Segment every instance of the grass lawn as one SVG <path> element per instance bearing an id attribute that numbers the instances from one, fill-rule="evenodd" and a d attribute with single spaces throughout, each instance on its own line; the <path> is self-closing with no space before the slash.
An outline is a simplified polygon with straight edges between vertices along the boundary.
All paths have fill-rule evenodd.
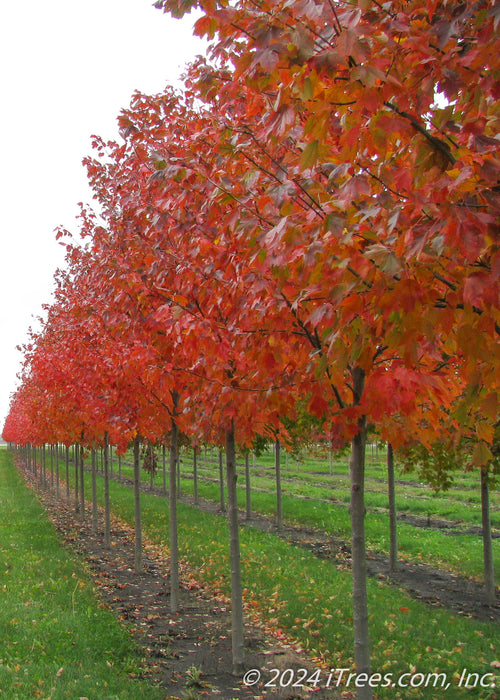
<path id="1" fill-rule="evenodd" d="M 159 690 L 135 677 L 140 674 L 141 656 L 128 634 L 111 612 L 100 605 L 89 574 L 82 562 L 61 546 L 54 528 L 33 493 L 27 489 L 13 464 L 11 454 L 0 448 L 0 542 L 1 554 L 0 577 L 0 696 L 10 700 L 29 700 L 40 698 L 54 700 L 87 698 L 91 700 L 142 700 L 145 695 L 152 700 L 163 697 Z"/>
<path id="2" fill-rule="evenodd" d="M 312 527 L 350 541 L 350 516 L 348 510 L 349 493 L 346 489 L 347 478 L 314 474 L 313 468 L 319 469 L 318 459 L 301 464 L 302 472 L 283 471 L 283 515 L 288 522 Z M 398 525 L 399 556 L 408 561 L 433 565 L 479 580 L 484 578 L 482 542 L 480 534 L 458 531 L 453 534 L 443 529 L 417 527 L 399 520 Z M 397 486 L 401 504 L 400 511 L 416 515 L 432 513 L 433 517 L 449 517 L 460 522 L 463 530 L 477 524 L 480 517 L 480 506 L 469 501 L 480 494 L 474 488 L 474 475 L 464 474 L 461 478 L 462 489 L 437 496 L 423 486 L 410 485 L 405 481 Z M 252 509 L 256 512 L 273 516 L 277 510 L 272 469 L 264 466 L 273 456 L 266 454 L 258 458 L 258 465 L 252 469 Z M 387 509 L 371 508 L 366 514 L 366 535 L 368 548 L 388 556 L 390 549 Z M 219 500 L 218 469 L 215 452 L 211 462 L 204 462 L 200 456 L 198 493 L 202 497 L 215 503 Z M 377 489 L 367 495 L 367 505 L 378 506 L 387 501 L 387 494 L 380 491 L 387 486 L 382 482 L 383 468 L 379 463 L 368 468 L 367 488 Z M 192 471 L 189 451 L 182 454 L 181 493 L 193 495 Z M 499 498 L 498 491 L 492 491 L 492 527 L 500 523 Z M 238 502 L 241 509 L 245 509 L 245 492 L 244 479 L 241 468 L 238 483 Z M 500 571 L 500 538 L 493 541 L 494 570 Z M 130 454 L 122 464 L 122 474 L 130 479 L 133 475 Z M 344 495 L 343 504 L 329 501 L 329 497 L 339 498 L 340 494 Z M 332 483 L 310 486 L 311 480 L 322 482 L 329 478 Z M 162 473 L 155 476 L 156 486 L 162 485 Z M 149 484 L 149 475 L 142 471 L 142 480 Z M 379 449 L 379 460 L 384 461 L 385 453 Z"/>
<path id="3" fill-rule="evenodd" d="M 249 528 L 241 528 L 242 575 L 245 599 L 249 610 L 254 606 L 261 612 L 271 628 L 280 629 L 298 639 L 304 648 L 323 660 L 332 668 L 351 667 L 353 662 L 352 607 L 351 597 L 352 579 L 349 571 L 340 570 L 274 535 Z M 486 699 L 495 697 L 496 689 L 458 687 L 464 669 L 481 677 L 495 672 L 498 655 L 498 625 L 466 619 L 444 609 L 431 607 L 380 581 L 370 580 L 368 584 L 373 671 L 397 680 L 403 674 L 442 674 L 450 684 L 447 695 L 450 699 L 470 697 Z M 179 543 L 184 563 L 199 580 L 228 596 L 230 591 L 227 523 L 224 519 L 179 502 Z M 165 547 L 168 543 L 168 505 L 164 498 L 144 492 L 141 497 L 144 532 L 149 539 Z M 110 485 L 112 510 L 131 525 L 134 517 L 133 492 L 129 487 L 112 480 Z M 379 687 L 375 697 L 396 699 L 441 697 L 442 692 L 432 685 L 422 688 L 421 676 L 415 676 L 420 685 L 414 688 Z M 102 504 L 102 481 L 99 486 L 99 497 Z M 90 476 L 87 472 L 87 494 L 90 486 Z"/>

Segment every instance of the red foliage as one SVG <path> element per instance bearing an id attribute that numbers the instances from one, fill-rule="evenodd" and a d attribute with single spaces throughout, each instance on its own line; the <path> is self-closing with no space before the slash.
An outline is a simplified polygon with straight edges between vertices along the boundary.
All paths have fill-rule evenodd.
<path id="1" fill-rule="evenodd" d="M 94 438 L 111 422 L 119 435 L 161 435 L 176 394 L 181 397 L 178 416 L 185 429 L 207 434 L 236 417 L 241 443 L 280 424 L 280 416 L 292 414 L 298 398 L 307 398 L 310 410 L 325 421 L 325 430 L 350 438 L 362 413 L 393 441 L 404 439 L 403 423 L 429 441 L 440 425 L 440 416 L 469 385 L 479 389 L 464 394 L 472 409 L 459 413 L 464 425 L 486 396 L 498 394 L 499 273 L 498 232 L 499 198 L 499 89 L 498 14 L 495 4 L 424 2 L 298 2 L 180 3 L 167 0 L 156 5 L 179 16 L 197 4 L 204 10 L 195 30 L 213 39 L 210 62 L 200 58 L 187 73 L 185 94 L 137 95 L 118 120 L 124 144 L 106 144 L 96 137 L 97 158 L 86 160 L 90 181 L 103 212 L 104 227 L 91 212 L 82 211 L 82 234 L 90 240 L 86 251 L 70 250 L 71 282 L 64 286 L 64 310 L 53 310 L 26 370 L 48 401 L 72 416 L 71 429 L 51 405 L 50 425 L 66 435 L 82 428 Z M 357 366 L 367 375 L 362 398 L 354 395 L 351 375 Z"/>

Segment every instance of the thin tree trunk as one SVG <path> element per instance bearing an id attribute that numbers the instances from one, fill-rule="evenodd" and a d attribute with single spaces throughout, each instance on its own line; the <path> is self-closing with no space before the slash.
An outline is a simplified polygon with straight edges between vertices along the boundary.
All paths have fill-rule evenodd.
<path id="1" fill-rule="evenodd" d="M 162 471 L 163 489 L 163 493 L 166 494 L 167 492 L 167 488 L 166 467 L 166 446 L 162 444 Z"/>
<path id="2" fill-rule="evenodd" d="M 84 465 L 83 454 L 84 450 L 81 444 L 77 449 L 77 453 L 79 465 L 80 487 L 80 518 L 83 522 L 85 519 L 85 507 L 84 484 Z"/>
<path id="3" fill-rule="evenodd" d="M 134 562 L 134 569 L 136 573 L 140 573 L 142 566 L 142 538 L 141 515 L 140 488 L 140 441 L 139 437 L 135 437 L 133 445 L 134 479 L 134 504 L 135 526 L 135 539 Z"/>
<path id="4" fill-rule="evenodd" d="M 492 542 L 489 490 L 489 478 L 487 469 L 481 468 L 481 500 L 482 522 L 483 557 L 486 600 L 489 605 L 496 605 L 496 598 Z"/>
<path id="5" fill-rule="evenodd" d="M 225 502 L 224 487 L 223 461 L 223 457 L 221 448 L 218 452 L 219 464 L 219 475 L 220 497 L 220 509 L 222 513 L 226 512 Z"/>
<path id="6" fill-rule="evenodd" d="M 73 446 L 74 473 L 75 480 L 74 495 L 74 505 L 75 513 L 79 514 L 79 482 L 78 459 L 78 455 L 75 446 Z"/>
<path id="7" fill-rule="evenodd" d="M 251 488 L 250 475 L 249 458 L 249 454 L 250 453 L 246 452 L 245 457 L 245 474 L 246 508 L 246 519 L 250 521 L 252 516 L 251 507 Z"/>
<path id="8" fill-rule="evenodd" d="M 177 498 L 179 498 L 181 494 L 181 481 L 180 460 L 180 451 L 178 447 L 177 459 L 177 463 L 176 467 L 177 471 Z"/>
<path id="9" fill-rule="evenodd" d="M 198 481 L 197 458 L 197 447 L 198 446 L 194 445 L 193 450 L 193 478 L 194 496 L 194 500 L 195 506 L 199 504 L 198 485 Z"/>
<path id="10" fill-rule="evenodd" d="M 179 603 L 179 566 L 178 543 L 177 502 L 176 483 L 176 471 L 178 447 L 178 427 L 173 417 L 171 423 L 171 438 L 170 451 L 169 474 L 169 519 L 170 553 L 170 604 L 171 612 L 177 612 Z M 177 405 L 178 399 L 176 393 L 174 396 L 174 412 Z"/>
<path id="11" fill-rule="evenodd" d="M 228 497 L 228 515 L 230 543 L 231 585 L 232 609 L 232 648 L 233 674 L 240 675 L 243 669 L 244 636 L 241 573 L 237 498 L 236 479 L 236 454 L 235 445 L 234 422 L 232 422 L 231 427 L 226 434 L 226 473 Z"/>
<path id="12" fill-rule="evenodd" d="M 50 481 L 52 491 L 54 488 L 54 475 L 55 477 L 54 470 L 54 446 L 50 444 L 49 448 L 50 452 L 50 468 L 51 476 Z"/>
<path id="13" fill-rule="evenodd" d="M 65 468 L 66 490 L 66 497 L 69 502 L 70 499 L 70 494 L 69 471 L 69 446 L 65 444 Z"/>
<path id="14" fill-rule="evenodd" d="M 103 458 L 102 460 L 104 476 L 104 505 L 105 509 L 104 532 L 104 544 L 106 549 L 110 549 L 111 545 L 110 524 L 110 502 L 109 479 L 109 455 L 108 451 L 109 441 L 107 430 L 104 436 Z"/>
<path id="15" fill-rule="evenodd" d="M 395 572 L 398 568 L 398 552 L 397 529 L 397 517 L 395 491 L 394 458 L 393 447 L 388 442 L 387 449 L 388 492 L 389 513 L 390 535 L 390 571 Z"/>
<path id="16" fill-rule="evenodd" d="M 352 548 L 354 645 L 354 655 L 357 674 L 365 673 L 370 675 L 370 659 L 367 592 L 365 532 L 364 475 L 365 463 L 366 431 L 366 420 L 363 416 L 358 422 L 359 429 L 352 441 L 352 449 L 350 461 L 351 499 L 350 505 Z M 352 370 L 354 405 L 359 405 L 363 391 L 365 375 L 363 368 L 357 367 Z M 358 688 L 357 700 L 370 700 L 373 696 L 371 687 L 367 684 Z"/>
<path id="17" fill-rule="evenodd" d="M 56 445 L 55 454 L 56 477 L 56 497 L 58 501 L 60 498 L 60 480 L 59 459 L 59 454 L 58 445 Z"/>
<path id="18" fill-rule="evenodd" d="M 92 448 L 91 457 L 91 471 L 92 493 L 92 532 L 97 534 L 98 526 L 98 515 L 97 492 L 97 485 L 96 462 L 96 450 Z"/>
<path id="19" fill-rule="evenodd" d="M 277 528 L 279 531 L 282 529 L 283 521 L 282 496 L 281 477 L 281 447 L 279 439 L 275 439 L 275 471 L 276 487 L 277 509 Z"/>
<path id="20" fill-rule="evenodd" d="M 150 449 L 151 449 L 151 460 L 150 481 L 150 490 L 153 491 L 154 487 L 154 483 L 155 471 L 153 467 L 155 462 L 154 458 L 156 457 L 156 448 L 151 445 Z"/>

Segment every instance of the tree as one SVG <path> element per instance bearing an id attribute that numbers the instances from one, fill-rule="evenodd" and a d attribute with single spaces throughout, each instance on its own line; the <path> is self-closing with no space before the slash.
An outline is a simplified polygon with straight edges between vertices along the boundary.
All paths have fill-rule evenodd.
<path id="1" fill-rule="evenodd" d="M 415 470 L 437 490 L 446 490 L 452 486 L 455 473 L 461 470 L 479 470 L 479 478 L 481 497 L 481 513 L 485 594 L 487 604 L 494 605 L 496 601 L 496 594 L 492 550 L 492 537 L 489 498 L 490 484 L 495 482 L 499 472 L 498 445 L 498 427 L 490 449 L 485 443 L 478 441 L 477 436 L 458 439 L 438 440 L 428 448 L 416 443 L 409 443 L 403 447 L 402 454 L 406 470 Z"/>
<path id="2" fill-rule="evenodd" d="M 383 415 L 410 414 L 418 427 L 424 406 L 426 416 L 451 403 L 457 390 L 447 393 L 443 377 L 454 383 L 449 358 L 458 357 L 454 370 L 464 383 L 478 382 L 477 361 L 498 367 L 498 359 L 484 354 L 484 346 L 498 334 L 498 252 L 493 233 L 498 217 L 498 94 L 497 10 L 494 3 L 463 2 L 458 6 L 436 2 L 354 2 L 323 3 L 242 2 L 232 5 L 161 0 L 155 4 L 179 16 L 196 5 L 204 11 L 196 30 L 213 39 L 214 66 L 200 60 L 188 84 L 216 111 L 221 124 L 218 152 L 227 156 L 223 177 L 217 179 L 220 200 L 237 202 L 241 213 L 228 223 L 260 267 L 259 283 L 271 279 L 281 293 L 281 306 L 295 318 L 295 330 L 308 340 L 321 371 L 326 373 L 353 443 L 352 474 L 353 499 L 362 510 L 363 452 L 364 434 L 368 421 L 380 425 L 392 443 L 397 441 Z M 324 397 L 314 393 L 310 408 L 319 414 L 332 411 Z M 353 533 L 363 562 L 362 518 L 357 515 Z M 364 627 L 365 603 L 355 615 L 363 630 L 360 648 L 367 649 Z M 369 671 L 368 654 L 356 654 L 357 671 Z M 474 328 L 483 341 L 473 347 L 466 339 Z M 265 315 L 280 296 L 270 293 Z M 435 94 L 443 93 L 448 103 L 440 107 Z M 490 378 L 488 368 L 478 381 L 486 383 Z M 428 442 L 431 436 L 420 429 L 422 439 Z"/>
<path id="3" fill-rule="evenodd" d="M 483 445 L 492 442 L 498 404 L 499 258 L 495 233 L 498 222 L 498 14 L 495 3 L 422 1 L 259 2 L 224 3 L 159 0 L 156 5 L 179 15 L 198 5 L 203 11 L 195 30 L 212 38 L 211 62 L 200 58 L 188 71 L 183 99 L 171 91 L 152 97 L 137 94 L 119 121 L 124 144 L 95 142 L 99 158 L 86 162 L 106 227 L 89 212 L 82 212 L 83 231 L 90 241 L 85 254 L 72 250 L 86 304 L 72 303 L 91 330 L 90 356 L 103 362 L 102 381 L 94 385 L 74 358 L 70 367 L 81 379 L 83 398 L 69 391 L 85 424 L 97 410 L 96 437 L 111 423 L 121 441 L 139 432 L 146 437 L 163 434 L 167 418 L 186 421 L 186 432 L 222 443 L 231 424 L 242 447 L 250 444 L 257 433 L 271 435 L 296 417 L 300 398 L 331 440 L 351 442 L 351 499 L 356 670 L 370 673 L 364 539 L 364 456 L 367 429 L 372 426 L 397 449 L 410 432 L 428 446 L 434 441 L 443 411 L 457 405 L 454 428 L 471 432 L 469 416 L 485 411 L 476 429 Z M 113 416 L 110 399 L 121 398 L 127 410 Z M 173 412 L 172 395 L 179 395 L 179 411 Z M 371 697 L 368 684 L 359 697 Z"/>

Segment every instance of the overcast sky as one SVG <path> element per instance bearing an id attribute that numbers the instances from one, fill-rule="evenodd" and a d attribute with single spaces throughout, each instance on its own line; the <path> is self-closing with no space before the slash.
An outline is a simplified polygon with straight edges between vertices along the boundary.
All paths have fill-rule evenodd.
<path id="1" fill-rule="evenodd" d="M 91 153 L 91 134 L 98 134 L 106 138 L 118 138 L 116 119 L 121 109 L 127 107 L 135 89 L 148 93 L 159 93 L 167 83 L 176 85 L 186 63 L 204 50 L 203 43 L 191 35 L 194 18 L 175 20 L 152 7 L 153 0 L 86 0 L 80 3 L 63 0 L 21 0 L 2 3 L 0 11 L 0 63 L 1 67 L 0 120 L 1 157 L 0 184 L 2 262 L 0 272 L 1 299 L 0 320 L 0 431 L 7 415 L 11 393 L 15 390 L 22 357 L 16 346 L 26 342 L 28 329 L 42 313 L 42 305 L 50 302 L 55 270 L 64 265 L 64 249 L 55 240 L 54 229 L 60 225 L 74 231 L 78 201 L 91 201 L 81 158 Z"/>

